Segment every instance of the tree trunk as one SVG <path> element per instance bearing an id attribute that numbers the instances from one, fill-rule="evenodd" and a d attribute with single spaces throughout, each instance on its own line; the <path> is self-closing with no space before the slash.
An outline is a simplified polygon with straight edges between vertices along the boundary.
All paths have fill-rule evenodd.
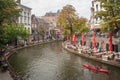
<path id="1" fill-rule="evenodd" d="M 17 47 L 17 39 L 15 39 L 15 47 Z"/>

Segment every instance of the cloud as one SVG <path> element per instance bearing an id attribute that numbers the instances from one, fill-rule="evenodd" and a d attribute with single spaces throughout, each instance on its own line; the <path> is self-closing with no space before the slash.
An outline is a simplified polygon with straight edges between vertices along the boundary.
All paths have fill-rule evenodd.
<path id="1" fill-rule="evenodd" d="M 68 4 L 70 4 L 74 6 L 76 10 L 79 15 L 79 16 L 83 16 L 89 18 L 90 14 L 90 12 L 91 0 L 23 0 L 22 3 L 22 4 L 32 8 L 32 13 L 38 15 L 36 16 L 41 16 L 45 15 L 46 12 L 51 12 L 49 11 L 56 12 L 58 11 L 56 10 L 62 9 L 62 7 Z"/>

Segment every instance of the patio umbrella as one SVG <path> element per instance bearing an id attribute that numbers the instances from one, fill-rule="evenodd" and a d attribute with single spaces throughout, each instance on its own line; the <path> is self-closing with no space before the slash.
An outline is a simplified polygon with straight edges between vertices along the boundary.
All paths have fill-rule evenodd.
<path id="1" fill-rule="evenodd" d="M 73 43 L 76 43 L 76 33 L 75 33 L 72 35 L 72 39 Z"/>
<path id="2" fill-rule="evenodd" d="M 112 45 L 112 33 L 110 33 L 109 36 L 109 51 L 112 51 L 113 50 Z"/>
<path id="3" fill-rule="evenodd" d="M 95 48 L 96 48 L 96 37 L 94 31 L 92 34 L 92 47 Z"/>
<path id="4" fill-rule="evenodd" d="M 84 46 L 84 32 L 82 32 L 82 46 Z"/>

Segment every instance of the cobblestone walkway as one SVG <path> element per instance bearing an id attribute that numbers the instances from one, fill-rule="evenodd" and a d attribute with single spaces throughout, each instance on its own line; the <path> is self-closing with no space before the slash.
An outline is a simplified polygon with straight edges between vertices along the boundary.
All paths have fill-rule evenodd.
<path id="1" fill-rule="evenodd" d="M 0 71 L 0 80 L 13 80 L 9 73 L 9 71 L 3 72 Z"/>

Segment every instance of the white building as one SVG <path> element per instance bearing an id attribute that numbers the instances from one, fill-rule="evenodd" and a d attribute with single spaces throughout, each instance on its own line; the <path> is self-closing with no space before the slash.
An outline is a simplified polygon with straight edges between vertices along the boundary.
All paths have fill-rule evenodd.
<path id="1" fill-rule="evenodd" d="M 100 11 L 104 9 L 101 7 L 101 3 L 95 0 L 92 0 L 91 14 L 90 21 L 91 29 L 93 29 L 97 28 L 95 29 L 100 28 L 100 23 L 102 19 L 100 19 L 96 13 L 98 11 Z"/>
<path id="2" fill-rule="evenodd" d="M 19 17 L 18 18 L 18 23 L 20 23 L 24 24 L 25 28 L 29 30 L 31 35 L 31 8 L 28 7 L 21 4 L 21 0 L 18 0 L 18 2 L 19 6 L 22 10 Z"/>

